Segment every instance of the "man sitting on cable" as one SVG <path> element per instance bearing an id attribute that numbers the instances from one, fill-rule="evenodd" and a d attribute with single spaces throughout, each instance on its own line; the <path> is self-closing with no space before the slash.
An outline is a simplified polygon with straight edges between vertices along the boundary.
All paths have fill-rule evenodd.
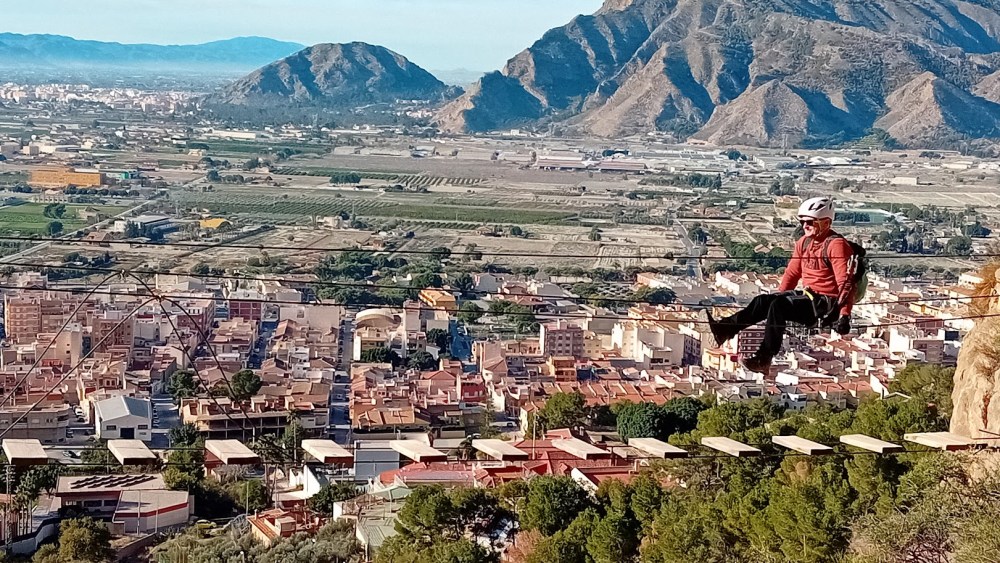
<path id="1" fill-rule="evenodd" d="M 853 247 L 846 239 L 831 228 L 834 216 L 834 203 L 829 197 L 808 199 L 799 208 L 798 217 L 805 234 L 796 244 L 793 254 L 785 270 L 777 293 L 757 295 L 743 310 L 717 321 L 708 313 L 710 329 L 717 345 L 721 345 L 752 325 L 765 321 L 765 335 L 759 350 L 752 356 L 742 360 L 743 366 L 750 371 L 768 373 L 773 358 L 781 348 L 787 323 L 792 322 L 811 327 L 821 321 L 843 336 L 851 331 L 850 318 L 855 296 L 853 269 L 855 263 Z M 801 279 L 804 289 L 795 290 Z"/>

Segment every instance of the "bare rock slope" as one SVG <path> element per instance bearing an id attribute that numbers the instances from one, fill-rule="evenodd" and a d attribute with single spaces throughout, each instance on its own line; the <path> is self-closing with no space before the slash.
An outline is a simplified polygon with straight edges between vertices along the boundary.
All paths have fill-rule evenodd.
<path id="1" fill-rule="evenodd" d="M 538 126 L 555 123 L 609 138 L 664 130 L 718 144 L 818 143 L 859 137 L 874 128 L 889 128 L 899 142 L 943 147 L 960 138 L 992 138 L 1000 136 L 994 126 L 1000 115 L 1000 37 L 1000 2 L 994 0 L 759 0 L 610 0 L 594 15 L 578 17 L 565 26 L 551 30 L 529 48 L 511 59 L 499 75 L 489 77 L 439 113 L 439 125 L 451 131 L 480 131 L 511 126 Z M 919 113 L 905 116 L 906 108 L 919 108 Z"/>
<path id="2" fill-rule="evenodd" d="M 452 90 L 428 72 L 398 54 L 383 47 L 361 43 L 321 44 L 310 47 L 261 68 L 231 85 L 210 101 L 217 103 L 240 105 L 263 105 L 273 103 L 292 102 L 306 104 L 342 105 L 390 102 L 398 99 L 442 100 Z"/>
<path id="3" fill-rule="evenodd" d="M 953 408 L 950 431 L 967 437 L 993 439 L 1000 434 L 1000 366 L 997 362 L 1000 352 L 997 348 L 1000 343 L 1000 317 L 986 317 L 978 321 L 975 327 L 963 340 L 954 377 Z M 1000 270 L 993 274 L 994 284 L 983 290 L 981 294 L 1000 294 Z M 995 315 L 1000 314 L 1000 298 L 992 298 L 982 312 Z"/>

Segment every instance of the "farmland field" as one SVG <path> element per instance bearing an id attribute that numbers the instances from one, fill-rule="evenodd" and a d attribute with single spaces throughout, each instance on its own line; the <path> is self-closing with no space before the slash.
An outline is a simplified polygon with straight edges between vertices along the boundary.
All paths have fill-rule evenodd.
<path id="1" fill-rule="evenodd" d="M 361 217 L 378 217 L 452 222 L 460 223 L 555 224 L 568 222 L 576 214 L 560 211 L 543 211 L 530 209 L 508 208 L 500 212 L 494 207 L 457 206 L 406 204 L 380 199 L 368 198 L 292 198 L 288 199 L 264 195 L 234 194 L 177 193 L 173 199 L 188 207 L 206 208 L 215 213 L 306 218 L 316 216 L 333 216 L 342 212 L 355 213 Z"/>
<path id="2" fill-rule="evenodd" d="M 114 215 L 124 211 L 128 208 L 122 207 L 83 205 L 66 205 L 66 209 L 62 218 L 50 218 L 43 215 L 46 205 L 42 203 L 27 203 L 19 205 L 0 207 L 0 232 L 10 233 L 17 232 L 24 234 L 41 234 L 45 233 L 50 222 L 56 220 L 62 223 L 64 232 L 69 232 L 87 226 L 88 221 L 79 218 L 78 212 L 88 208 L 96 210 L 106 215 Z"/>
<path id="3" fill-rule="evenodd" d="M 6 185 L 11 184 L 22 183 L 27 182 L 28 178 L 28 174 L 23 172 L 4 172 L 0 174 L 0 184 Z"/>
<path id="4" fill-rule="evenodd" d="M 356 171 L 347 169 L 331 168 L 297 167 L 284 167 L 276 170 L 277 174 L 293 176 L 310 176 L 327 177 L 342 173 L 356 173 L 363 179 L 382 181 L 401 184 L 413 188 L 442 186 L 447 185 L 463 187 L 473 187 L 481 184 L 484 180 L 479 178 L 442 176 L 422 173 L 417 174 L 398 172 L 388 172 Z"/>

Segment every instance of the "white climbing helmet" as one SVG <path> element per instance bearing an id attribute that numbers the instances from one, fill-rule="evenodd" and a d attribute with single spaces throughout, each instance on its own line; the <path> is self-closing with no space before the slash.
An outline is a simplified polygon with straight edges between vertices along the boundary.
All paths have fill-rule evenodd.
<path id="1" fill-rule="evenodd" d="M 818 197 L 809 199 L 802 203 L 798 211 L 798 217 L 801 219 L 833 219 L 835 215 L 834 207 L 834 203 L 832 199 L 828 197 Z"/>

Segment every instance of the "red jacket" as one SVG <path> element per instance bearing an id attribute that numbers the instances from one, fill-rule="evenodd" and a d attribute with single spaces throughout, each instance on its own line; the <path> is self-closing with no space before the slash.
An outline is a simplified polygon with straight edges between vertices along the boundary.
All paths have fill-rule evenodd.
<path id="1" fill-rule="evenodd" d="M 832 296 L 838 300 L 841 315 L 851 315 L 854 296 L 853 277 L 850 271 L 850 260 L 853 256 L 853 252 L 847 240 L 841 237 L 836 237 L 829 241 L 827 252 L 828 264 L 823 258 L 823 249 L 832 231 L 828 231 L 824 236 L 808 241 L 809 237 L 803 237 L 796 243 L 794 251 L 784 274 L 778 291 L 789 291 L 796 288 L 800 279 L 803 286 L 818 294 Z"/>

